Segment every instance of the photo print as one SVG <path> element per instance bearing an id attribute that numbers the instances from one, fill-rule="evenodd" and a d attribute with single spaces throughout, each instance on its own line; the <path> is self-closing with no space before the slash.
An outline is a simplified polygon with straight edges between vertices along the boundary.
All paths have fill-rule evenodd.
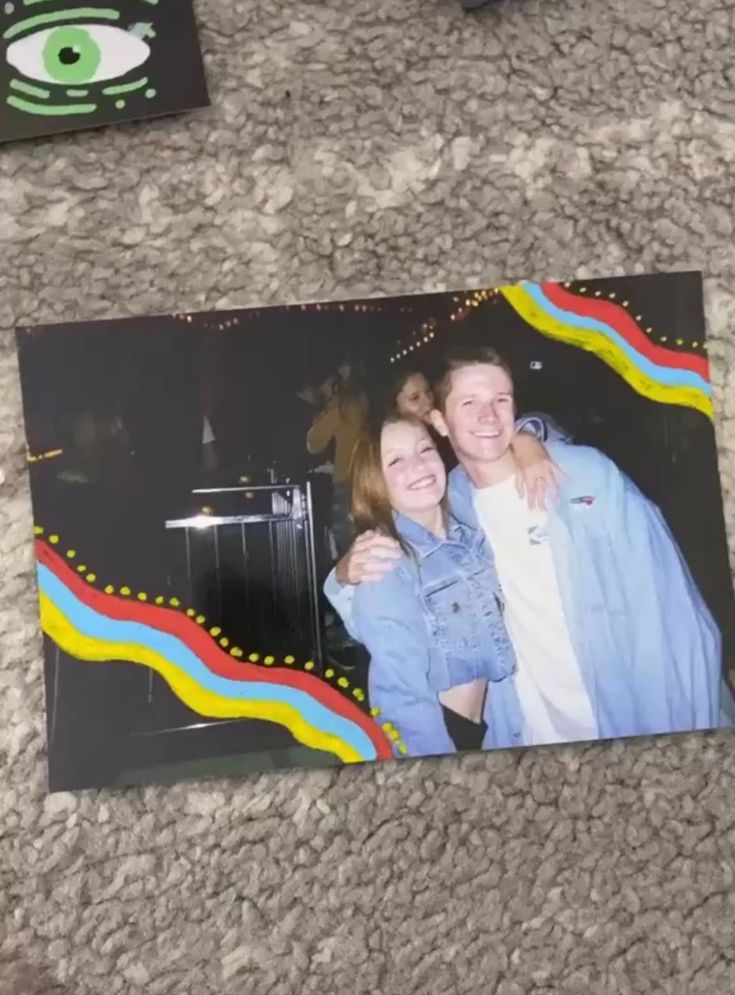
<path id="1" fill-rule="evenodd" d="M 192 0 L 111 0 L 110 4 L 84 0 L 0 0 L 0 141 L 10 141 L 172 113 L 209 105 Z"/>
<path id="2" fill-rule="evenodd" d="M 41 627 L 44 635 L 49 781 L 52 790 L 186 778 L 700 730 L 732 725 L 735 618 L 719 479 L 700 275 L 681 273 L 557 283 L 529 283 L 459 292 L 19 328 L 17 334 L 34 514 Z"/>

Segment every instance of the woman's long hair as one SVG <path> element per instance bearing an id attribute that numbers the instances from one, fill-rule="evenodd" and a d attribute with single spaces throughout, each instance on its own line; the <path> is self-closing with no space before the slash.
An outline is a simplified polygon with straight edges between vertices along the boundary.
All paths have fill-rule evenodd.
<path id="1" fill-rule="evenodd" d="M 432 438 L 425 423 L 415 416 L 389 414 L 381 418 L 370 418 L 365 424 L 353 451 L 350 469 L 352 518 L 357 534 L 373 530 L 396 540 L 407 555 L 412 555 L 412 549 L 396 528 L 382 466 L 381 453 L 382 432 L 385 425 L 404 422 L 419 428 Z M 442 510 L 447 514 L 446 494 L 442 500 Z"/>

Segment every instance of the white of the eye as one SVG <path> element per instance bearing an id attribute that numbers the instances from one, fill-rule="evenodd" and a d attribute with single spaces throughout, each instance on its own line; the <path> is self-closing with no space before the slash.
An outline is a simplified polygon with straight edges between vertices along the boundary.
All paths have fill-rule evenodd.
<path id="1" fill-rule="evenodd" d="M 95 24 L 74 25 L 87 31 L 100 48 L 101 60 L 95 75 L 82 85 L 114 79 L 126 74 L 144 63 L 150 55 L 150 47 L 146 42 L 121 28 Z M 51 84 L 68 86 L 49 75 L 43 63 L 43 50 L 49 37 L 57 28 L 35 32 L 9 45 L 6 54 L 7 62 L 26 77 Z"/>

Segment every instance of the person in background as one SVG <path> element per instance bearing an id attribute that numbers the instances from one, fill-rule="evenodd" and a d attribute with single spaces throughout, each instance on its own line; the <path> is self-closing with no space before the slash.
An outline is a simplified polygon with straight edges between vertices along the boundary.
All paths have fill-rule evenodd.
<path id="1" fill-rule="evenodd" d="M 332 475 L 331 528 L 335 551 L 335 558 L 342 556 L 349 546 L 351 539 L 351 530 L 349 514 L 349 469 L 353 450 L 366 416 L 368 407 L 366 395 L 356 382 L 350 366 L 344 363 L 339 369 L 337 376 L 326 381 L 321 390 L 325 405 L 316 416 L 307 434 L 306 443 L 308 451 L 313 454 L 321 453 L 333 443 L 334 449 Z"/>
<path id="2" fill-rule="evenodd" d="M 415 366 L 403 363 L 398 366 L 389 382 L 386 396 L 382 406 L 384 411 L 397 417 L 408 416 L 417 417 L 426 424 L 439 454 L 448 473 L 456 464 L 456 458 L 450 444 L 435 431 L 431 419 L 431 413 L 434 407 L 434 397 L 432 387 L 425 373 Z"/>
<path id="3" fill-rule="evenodd" d="M 431 426 L 431 412 L 434 407 L 434 398 L 431 386 L 424 372 L 411 366 L 401 366 L 395 373 L 389 388 L 389 402 L 387 410 L 398 416 L 415 416 Z"/>

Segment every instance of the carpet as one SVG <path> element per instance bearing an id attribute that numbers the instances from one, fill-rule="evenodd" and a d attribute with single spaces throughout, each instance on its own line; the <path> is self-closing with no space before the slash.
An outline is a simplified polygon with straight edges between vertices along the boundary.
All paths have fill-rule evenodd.
<path id="1" fill-rule="evenodd" d="M 735 5 L 724 0 L 499 0 L 469 15 L 453 0 L 368 0 L 270 3 L 259 0 L 200 0 L 197 8 L 214 108 L 188 115 L 4 147 L 0 155 L 0 647 L 0 757 L 0 990 L 5 995 L 372 993 L 376 995 L 722 994 L 735 985 L 735 739 L 725 734 L 699 735 L 199 782 L 152 788 L 45 796 L 44 714 L 29 497 L 12 326 L 17 324 L 454 288 L 527 278 L 567 278 L 692 268 L 704 270 L 721 462 L 729 524 L 735 499 L 735 327 L 732 177 L 735 164 L 735 71 L 731 62 Z"/>

